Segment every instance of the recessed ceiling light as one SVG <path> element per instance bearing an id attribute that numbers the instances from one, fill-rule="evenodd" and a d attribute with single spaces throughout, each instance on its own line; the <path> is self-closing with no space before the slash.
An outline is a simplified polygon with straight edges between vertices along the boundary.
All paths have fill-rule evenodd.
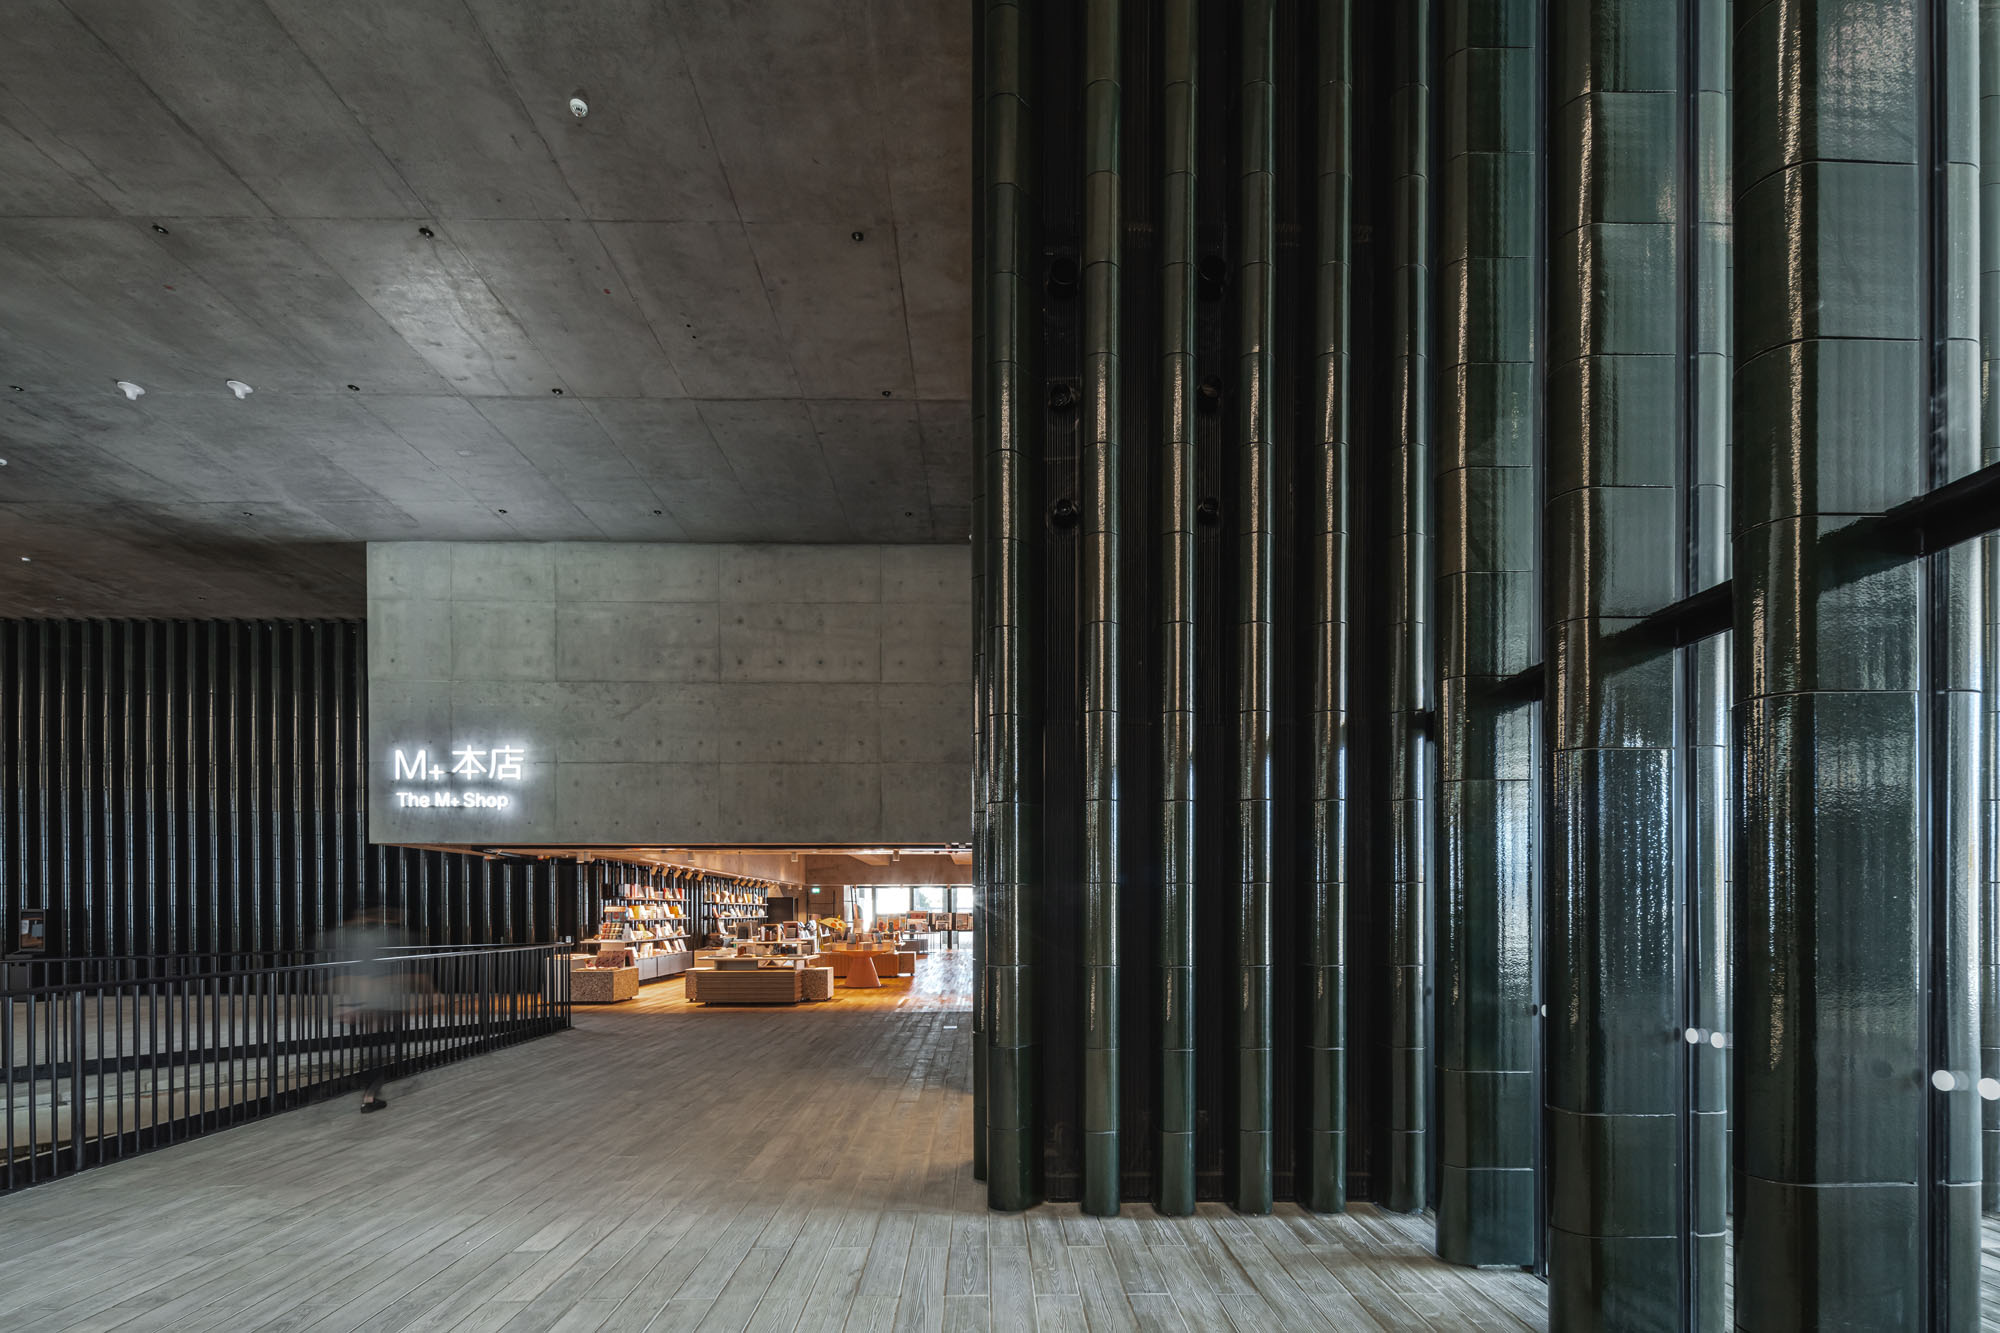
<path id="1" fill-rule="evenodd" d="M 31 562 L 31 557 L 24 555 L 19 558 L 23 563 Z"/>
<path id="2" fill-rule="evenodd" d="M 133 382 L 125 380 L 120 380 L 116 382 L 116 387 L 130 400 L 136 400 L 147 391 L 141 386 Z"/>
<path id="3" fill-rule="evenodd" d="M 582 119 L 588 115 L 590 109 L 586 99 L 582 92 L 578 91 L 568 99 L 568 108 L 573 116 L 578 119 Z"/>
<path id="4" fill-rule="evenodd" d="M 170 234 L 167 228 L 162 225 L 156 223 L 152 225 L 152 230 L 159 234 Z"/>
<path id="5" fill-rule="evenodd" d="M 352 391 L 359 391 L 359 385 L 350 383 L 346 387 Z"/>
<path id="6" fill-rule="evenodd" d="M 471 457 L 474 451 L 461 449 L 461 450 L 456 451 L 458 456 L 463 457 Z"/>
<path id="7" fill-rule="evenodd" d="M 247 397 L 254 391 L 252 387 L 243 381 L 232 379 L 227 379 L 224 385 L 232 392 L 239 401 Z"/>
<path id="8" fill-rule="evenodd" d="M 564 394 L 564 389 L 561 387 L 555 387 L 550 391 L 554 394 L 559 396 Z"/>
<path id="9" fill-rule="evenodd" d="M 12 392 L 25 392 L 24 386 L 16 385 L 10 385 L 9 387 Z"/>
<path id="10" fill-rule="evenodd" d="M 857 243 L 862 242 L 865 238 L 862 231 L 857 230 L 851 233 L 851 240 Z"/>
<path id="11" fill-rule="evenodd" d="M 433 238 L 435 234 L 433 230 L 427 226 L 420 226 L 418 229 L 420 235 L 428 239 Z"/>

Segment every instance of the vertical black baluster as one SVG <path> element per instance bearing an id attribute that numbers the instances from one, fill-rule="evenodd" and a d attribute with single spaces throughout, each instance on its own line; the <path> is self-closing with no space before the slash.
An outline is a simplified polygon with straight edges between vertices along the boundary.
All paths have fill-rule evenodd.
<path id="1" fill-rule="evenodd" d="M 14 1123 L 16 1087 L 14 1038 L 15 1000 L 11 995 L 0 999 L 0 1012 L 4 1012 L 4 1025 L 0 1025 L 0 1068 L 4 1069 L 5 1084 L 6 1146 L 5 1187 L 10 1192 L 14 1187 L 16 1145 Z M 28 1092 L 32 1099 L 32 1082 Z"/>

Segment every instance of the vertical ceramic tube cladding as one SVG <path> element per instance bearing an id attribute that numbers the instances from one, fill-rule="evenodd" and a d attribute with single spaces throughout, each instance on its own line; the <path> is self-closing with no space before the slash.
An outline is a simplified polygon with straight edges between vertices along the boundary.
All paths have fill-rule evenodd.
<path id="1" fill-rule="evenodd" d="M 1979 981 L 1982 1078 L 2000 1079 L 2000 536 L 1982 538 L 1984 569 L 1984 657 L 1985 731 L 1982 754 L 1985 779 L 1985 834 L 1982 889 L 1979 898 Z M 2000 463 L 2000 361 L 2000 134 L 1982 134 L 1980 145 L 1979 210 L 1981 385 L 1980 423 L 1982 457 L 1987 466 Z M 2000 1100 L 1983 1102 L 1982 1153 L 1983 1209 L 2000 1212 Z M 2000 61 L 1982 60 L 1979 76 L 1981 126 L 2000 126 Z M 1979 0 L 1980 49 L 1984 52 L 2000 51 L 2000 0 Z"/>
<path id="2" fill-rule="evenodd" d="M 1429 1202 L 1427 1132 L 1430 1062 L 1427 1034 L 1430 746 L 1419 720 L 1428 705 L 1430 669 L 1429 618 L 1432 289 L 1431 284 L 1431 85 L 1433 30 L 1431 0 L 1406 0 L 1395 7 L 1392 218 L 1396 256 L 1390 280 L 1394 430 L 1386 475 L 1394 496 L 1387 575 L 1391 582 L 1387 696 L 1390 787 L 1388 806 L 1389 1150 L 1383 1204 L 1396 1211 L 1416 1211 Z"/>
<path id="3" fill-rule="evenodd" d="M 1690 1155 L 1687 1254 L 1691 1263 L 1692 1328 L 1699 1333 L 1725 1328 L 1728 1203 L 1728 915 L 1730 875 L 1729 728 L 1730 636 L 1723 633 L 1681 651 L 1687 732 L 1677 795 L 1683 805 L 1683 1022 L 1688 1104 L 1685 1143 Z M 1686 589 L 1711 588 L 1729 576 L 1730 224 L 1733 202 L 1729 189 L 1729 0 L 1688 0 L 1683 41 L 1683 228 L 1686 301 L 1683 310 L 1684 523 L 1687 534 Z"/>
<path id="4" fill-rule="evenodd" d="M 971 501 L 973 748 L 971 839 L 973 890 L 973 1010 L 972 1014 L 973 1178 L 986 1180 L 986 1032 L 984 924 L 988 896 L 987 808 L 989 680 L 985 648 L 988 631 L 985 566 L 988 540 L 985 480 L 988 375 L 986 361 L 985 103 L 987 92 L 985 65 L 985 0 L 972 0 L 970 16 L 976 89 L 972 109 L 972 292 L 972 403 L 973 441 Z"/>
<path id="5" fill-rule="evenodd" d="M 1540 7 L 1535 0 L 1445 0 L 1439 260 L 1441 323 L 1438 468 L 1439 908 L 1436 1023 L 1439 1123 L 1438 1253 L 1454 1263 L 1526 1265 L 1534 1260 L 1536 1126 L 1533 854 L 1537 737 L 1532 704 L 1495 698 L 1496 682 L 1538 660 L 1536 409 L 1539 211 L 1536 207 Z"/>
<path id="6" fill-rule="evenodd" d="M 1964 542 L 1925 561 L 1927 633 L 1925 762 L 1929 821 L 1919 845 L 1926 850 L 1932 968 L 1928 979 L 1932 1122 L 1932 1268 L 1945 1276 L 1932 1286 L 1935 1322 L 1945 1328 L 1974 1328 L 1981 1318 L 1983 1106 L 1977 1092 L 1981 1037 L 1978 991 L 1985 836 L 1983 755 L 1986 745 L 1984 608 L 1987 597 L 1983 542 Z M 1969 475 L 1982 464 L 1978 282 L 1981 50 L 1978 0 L 1932 0 L 1928 20 L 1930 148 L 1928 329 L 1931 422 L 1927 483 L 1933 489 Z"/>
<path id="7" fill-rule="evenodd" d="M 1164 0 L 1162 43 L 1164 171 L 1161 308 L 1163 461 L 1161 494 L 1162 680 L 1161 754 L 1162 758 L 1160 1002 L 1159 1208 L 1169 1215 L 1190 1215 L 1195 1205 L 1196 1070 L 1193 1001 L 1195 966 L 1195 738 L 1196 608 L 1194 430 L 1195 403 L 1197 62 L 1198 0 Z"/>
<path id="8" fill-rule="evenodd" d="M 1120 0 L 1087 0 L 1085 45 L 1084 132 L 1085 144 L 1083 278 L 1085 436 L 1082 445 L 1082 657 L 1084 777 L 1084 973 L 1083 1094 L 1084 1210 L 1097 1215 L 1116 1215 L 1119 1207 L 1119 1052 L 1120 604 L 1120 294 L 1122 222 L 1120 208 Z"/>
<path id="9" fill-rule="evenodd" d="M 1315 291 L 1315 419 L 1320 425 L 1302 523 L 1310 544 L 1311 633 L 1310 724 L 1310 896 L 1307 903 L 1306 1024 L 1307 1123 L 1299 1195 L 1306 1208 L 1336 1212 L 1346 1204 L 1346 835 L 1348 632 L 1347 613 L 1351 409 L 1351 225 L 1353 174 L 1353 65 L 1351 0 L 1324 0 L 1318 10 L 1318 280 Z"/>
<path id="10" fill-rule="evenodd" d="M 1031 28 L 1028 4 L 992 0 L 985 13 L 985 240 L 987 407 L 985 422 L 986 593 L 988 632 L 983 654 L 989 675 L 987 810 L 989 905 L 985 935 L 988 1199 L 996 1209 L 1017 1210 L 1038 1202 L 1040 1179 L 1038 1004 L 1035 931 L 1041 872 L 1041 728 L 1035 683 L 1041 665 L 1033 593 L 1039 396 L 1033 389 L 1031 269 L 1033 264 L 1032 130 L 1029 79 Z"/>
<path id="11" fill-rule="evenodd" d="M 1552 9 L 1550 91 L 1550 143 L 1574 146 L 1552 168 L 1545 594 L 1552 787 L 1548 803 L 1546 948 L 1550 1329 L 1678 1326 L 1683 1296 L 1684 1059 L 1679 988 L 1682 932 L 1674 781 L 1682 698 L 1674 653 L 1620 649 L 1609 635 L 1675 600 L 1682 590 L 1681 384 L 1680 255 L 1681 6 L 1649 0 L 1557 0 Z"/>
<path id="12" fill-rule="evenodd" d="M 1978 15 L 1970 0 L 1908 0 L 1869 8 L 1861 42 L 1851 12 L 1835 6 L 1739 5 L 1734 55 L 1735 322 L 1735 633 L 1739 765 L 1734 1052 L 1735 1323 L 1742 1330 L 1788 1327 L 1973 1327 L 1978 1321 L 1978 1106 L 1973 1084 L 1975 1009 L 1965 928 L 1974 918 L 1971 758 L 1978 742 L 1977 653 L 1967 614 L 1982 598 L 1971 544 L 1920 562 L 1872 555 L 1841 531 L 1971 467 L 1977 456 L 1977 343 L 1968 263 L 1976 240 Z"/>
<path id="13" fill-rule="evenodd" d="M 1273 364 L 1275 294 L 1275 0 L 1242 0 L 1240 118 L 1241 122 L 1237 279 L 1239 296 L 1237 493 L 1238 569 L 1237 789 L 1239 812 L 1236 1017 L 1235 1206 L 1245 1213 L 1266 1213 L 1273 1204 L 1273 1137 L 1271 869 L 1274 855 L 1274 759 L 1276 484 L 1273 474 Z"/>

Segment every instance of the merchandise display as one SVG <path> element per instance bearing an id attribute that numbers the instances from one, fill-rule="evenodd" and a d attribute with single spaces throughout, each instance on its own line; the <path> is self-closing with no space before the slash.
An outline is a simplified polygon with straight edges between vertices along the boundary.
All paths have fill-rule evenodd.
<path id="1" fill-rule="evenodd" d="M 803 955 L 778 955 L 771 952 L 773 945 L 748 945 L 742 950 L 716 950 L 708 965 L 694 968 L 687 973 L 687 1000 L 700 1004 L 789 1004 L 832 998 L 832 970 Z"/>
<path id="2" fill-rule="evenodd" d="M 615 896 L 607 896 L 602 903 L 602 921 L 595 943 L 601 953 L 610 945 L 622 946 L 637 966 L 639 981 L 651 981 L 684 973 L 692 961 L 687 890 L 670 880 L 665 887 L 641 882 L 628 882 L 620 886 Z"/>
<path id="3" fill-rule="evenodd" d="M 734 935 L 738 926 L 762 923 L 767 915 L 766 896 L 761 888 L 722 885 L 704 887 L 700 890 L 704 937 L 711 932 L 727 937 Z"/>

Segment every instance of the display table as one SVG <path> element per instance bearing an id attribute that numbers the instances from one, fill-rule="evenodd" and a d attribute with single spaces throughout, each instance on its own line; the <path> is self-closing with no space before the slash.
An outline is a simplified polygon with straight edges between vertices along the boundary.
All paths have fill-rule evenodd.
<path id="1" fill-rule="evenodd" d="M 640 984 L 640 970 L 636 965 L 616 968 L 577 967 L 571 971 L 571 998 L 573 1003 L 614 1003 L 635 998 Z"/>
<path id="2" fill-rule="evenodd" d="M 686 975 L 686 997 L 690 1003 L 713 1004 L 794 1004 L 806 1001 L 832 998 L 832 973 L 830 968 L 781 965 L 735 969 L 693 968 Z"/>

